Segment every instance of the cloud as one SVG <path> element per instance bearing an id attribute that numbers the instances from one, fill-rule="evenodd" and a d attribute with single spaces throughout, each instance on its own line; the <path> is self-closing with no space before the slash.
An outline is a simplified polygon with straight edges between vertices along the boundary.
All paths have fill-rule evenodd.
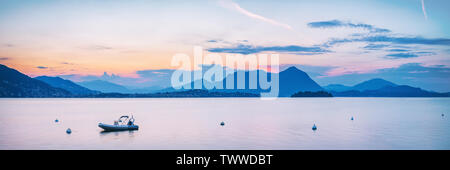
<path id="1" fill-rule="evenodd" d="M 220 40 L 216 40 L 212 39 L 214 40 L 207 40 L 207 42 L 212 43 L 218 42 Z"/>
<path id="2" fill-rule="evenodd" d="M 326 21 L 312 22 L 308 23 L 308 26 L 312 28 L 334 28 L 341 27 L 360 28 L 365 29 L 371 31 L 369 32 L 377 33 L 381 33 L 392 32 L 388 29 L 380 28 L 378 28 L 372 25 L 360 23 L 356 23 L 346 22 L 338 20 L 329 20 L 331 21 Z"/>
<path id="3" fill-rule="evenodd" d="M 11 58 L 5 57 L 0 57 L 0 61 L 10 60 L 9 59 Z"/>
<path id="4" fill-rule="evenodd" d="M 245 9 L 244 9 L 238 4 L 232 1 L 227 1 L 230 2 L 231 8 L 237 11 L 242 14 L 246 15 L 246 16 L 263 22 L 268 23 L 272 25 L 279 26 L 289 30 L 292 30 L 292 28 L 291 26 L 287 24 L 281 23 L 272 19 L 267 18 L 257 14 L 251 12 Z"/>
<path id="5" fill-rule="evenodd" d="M 407 58 L 412 58 L 417 57 L 419 56 L 413 53 L 392 53 L 394 54 L 390 54 L 386 55 L 386 58 L 392 59 Z"/>
<path id="6" fill-rule="evenodd" d="M 6 43 L 8 44 L 3 44 L 4 47 L 10 47 L 8 48 L 12 47 L 16 47 L 14 46 L 16 45 L 12 44 Z"/>
<path id="7" fill-rule="evenodd" d="M 364 49 L 373 50 L 377 50 L 387 47 L 389 47 L 389 45 L 385 44 L 370 44 L 366 45 L 365 47 L 363 47 Z"/>
<path id="8" fill-rule="evenodd" d="M 42 69 L 48 69 L 48 67 L 42 66 L 38 66 L 35 68 Z"/>
<path id="9" fill-rule="evenodd" d="M 75 65 L 73 63 L 65 62 L 61 62 L 61 64 L 68 65 Z"/>
<path id="10" fill-rule="evenodd" d="M 292 52 L 299 55 L 307 55 L 320 54 L 331 51 L 329 51 L 320 47 L 312 46 L 314 47 L 306 47 L 294 45 L 284 46 L 268 46 L 264 47 L 262 46 L 258 46 L 244 45 L 240 44 L 234 47 L 224 48 L 212 48 L 208 49 L 209 52 L 226 53 L 234 53 L 245 54 L 243 55 L 258 53 L 266 51 L 281 52 Z"/>
<path id="11" fill-rule="evenodd" d="M 109 50 L 113 49 L 112 47 L 101 45 L 92 45 L 88 46 L 82 48 L 84 49 L 89 50 Z"/>
<path id="12" fill-rule="evenodd" d="M 140 75 L 138 76 L 140 77 L 151 78 L 166 77 L 170 77 L 175 70 L 169 69 L 160 69 L 156 70 L 142 70 L 136 71 L 136 74 Z"/>
<path id="13" fill-rule="evenodd" d="M 390 42 L 398 44 L 412 44 L 431 45 L 441 45 L 450 46 L 450 39 L 444 38 L 433 38 L 413 37 L 399 37 L 381 36 L 370 36 L 372 37 L 367 37 L 360 40 L 371 42 Z"/>
<path id="14" fill-rule="evenodd" d="M 369 42 L 367 43 L 383 42 L 397 44 L 408 44 L 429 45 L 433 45 L 450 46 L 450 39 L 446 38 L 434 38 L 412 37 L 398 37 L 382 35 L 377 35 L 379 36 L 368 36 L 355 38 L 345 39 L 332 39 L 326 43 L 325 42 L 324 46 L 328 46 L 340 43 L 355 42 Z"/>
<path id="15" fill-rule="evenodd" d="M 418 57 L 420 56 L 424 56 L 435 55 L 435 53 L 431 52 L 406 52 L 404 53 L 395 53 L 386 55 L 386 58 L 391 59 L 410 58 Z"/>
<path id="16" fill-rule="evenodd" d="M 429 20 L 428 19 L 427 13 L 425 7 L 424 0 L 421 0 L 422 9 L 423 15 L 424 13 L 425 20 Z"/>
<path id="17" fill-rule="evenodd" d="M 385 51 L 394 52 L 407 52 L 411 50 L 406 49 L 402 49 L 397 48 L 393 49 L 389 49 Z"/>

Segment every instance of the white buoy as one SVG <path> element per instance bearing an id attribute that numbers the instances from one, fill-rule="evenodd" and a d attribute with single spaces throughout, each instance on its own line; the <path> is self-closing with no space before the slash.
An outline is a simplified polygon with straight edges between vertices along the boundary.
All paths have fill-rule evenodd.
<path id="1" fill-rule="evenodd" d="M 66 131 L 67 134 L 71 134 L 72 132 L 70 128 L 69 127 Z"/>
<path id="2" fill-rule="evenodd" d="M 314 124 L 312 128 L 313 131 L 317 130 L 317 126 Z"/>
<path id="3" fill-rule="evenodd" d="M 222 126 L 226 125 L 225 124 L 223 121 L 219 124 Z"/>

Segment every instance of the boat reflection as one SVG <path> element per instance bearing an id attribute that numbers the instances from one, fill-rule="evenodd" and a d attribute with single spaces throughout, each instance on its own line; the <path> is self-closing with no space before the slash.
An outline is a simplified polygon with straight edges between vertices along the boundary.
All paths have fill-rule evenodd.
<path id="1" fill-rule="evenodd" d="M 99 133 L 101 137 L 102 136 L 123 136 L 127 135 L 131 137 L 135 137 L 134 136 L 135 131 L 134 130 L 126 131 L 106 131 L 104 130 Z"/>

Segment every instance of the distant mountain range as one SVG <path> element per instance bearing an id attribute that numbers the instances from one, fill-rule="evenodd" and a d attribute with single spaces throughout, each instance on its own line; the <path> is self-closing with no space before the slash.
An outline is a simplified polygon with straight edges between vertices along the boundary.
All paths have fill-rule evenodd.
<path id="1" fill-rule="evenodd" d="M 139 94 L 146 93 L 152 93 L 159 92 L 159 91 L 164 88 L 158 86 L 154 86 L 142 88 L 129 88 L 121 85 L 106 81 L 102 80 L 92 80 L 94 81 L 90 81 L 78 82 L 77 84 L 93 90 L 98 91 L 104 93 L 141 93 Z"/>
<path id="2" fill-rule="evenodd" d="M 362 91 L 352 90 L 340 92 L 330 92 L 334 95 L 332 96 L 341 97 L 450 97 L 450 93 L 441 93 L 426 91 L 422 89 L 409 86 L 405 85 L 401 85 L 397 86 L 386 86 L 379 89 L 373 90 L 366 90 Z"/>
<path id="3" fill-rule="evenodd" d="M 79 85 L 69 80 L 65 80 L 59 77 L 40 76 L 38 77 L 33 78 L 36 79 L 46 83 L 53 87 L 63 89 L 68 91 L 74 95 L 80 95 L 78 96 L 89 95 L 98 94 L 101 92 L 97 91 L 91 90 L 85 87 Z"/>
<path id="4" fill-rule="evenodd" d="M 123 86 L 106 81 L 100 80 L 95 80 L 91 81 L 79 82 L 78 84 L 89 89 L 102 92 L 103 93 L 132 93 L 132 91 Z"/>
<path id="5" fill-rule="evenodd" d="M 289 97 L 295 93 L 303 91 L 316 92 L 325 90 L 313 80 L 304 72 L 295 67 L 291 67 L 277 74 L 279 78 L 279 97 Z M 249 86 L 250 78 L 248 77 L 252 74 L 257 75 L 256 81 L 259 82 L 259 74 L 266 74 L 266 72 L 262 70 L 257 70 L 255 71 L 237 71 L 223 79 L 219 84 L 223 84 L 223 89 L 211 89 L 211 91 L 222 92 L 232 92 L 249 93 L 258 94 L 269 91 L 271 89 L 263 89 L 258 85 L 256 89 L 250 89 Z M 245 85 L 244 89 L 238 89 L 238 83 L 237 79 L 239 72 L 243 73 L 245 76 Z M 232 76 L 234 76 L 233 89 L 226 89 L 227 81 Z M 196 80 L 190 83 L 190 87 L 193 88 L 195 83 L 200 83 L 207 80 Z M 163 90 L 167 92 L 176 91 L 176 90 L 172 88 L 168 88 Z M 202 86 L 201 90 L 207 90 L 206 86 Z M 268 74 L 268 79 L 271 80 L 271 74 Z M 207 82 L 204 84 L 212 84 L 211 82 Z M 182 91 L 187 89 L 181 89 Z"/>
<path id="6" fill-rule="evenodd" d="M 348 86 L 337 84 L 332 84 L 322 87 L 326 90 L 329 91 L 340 92 L 354 90 L 358 91 L 371 90 L 376 90 L 382 88 L 386 86 L 397 86 L 397 85 L 391 82 L 379 78 L 375 78 L 375 79 L 368 80 L 353 86 Z"/>
<path id="7" fill-rule="evenodd" d="M 151 87 L 139 89 L 129 89 L 123 86 L 106 81 L 98 80 L 77 83 L 57 77 L 40 76 L 35 78 L 31 78 L 15 70 L 0 64 L 0 97 L 257 97 L 262 92 L 268 91 L 258 87 L 255 89 L 249 89 L 249 71 L 244 72 L 246 85 L 244 89 L 236 89 L 231 90 L 225 89 L 216 89 L 208 90 L 204 87 L 199 90 L 182 89 L 178 90 L 171 88 L 160 90 L 160 87 Z M 450 93 L 439 93 L 405 85 L 400 85 L 381 79 L 372 79 L 353 86 L 347 86 L 336 84 L 331 84 L 322 88 L 304 72 L 295 67 L 291 67 L 279 73 L 279 97 L 328 97 L 332 96 L 337 97 L 450 97 Z M 233 74 L 235 79 L 234 84 L 235 88 L 237 87 L 237 77 L 238 71 Z M 193 88 L 194 83 L 204 80 L 197 80 L 190 83 Z M 260 70 L 256 70 L 257 74 L 266 72 Z M 226 87 L 226 78 L 221 82 Z M 268 78 L 272 79 L 269 73 Z"/>
<path id="8" fill-rule="evenodd" d="M 323 87 L 329 92 L 334 96 L 339 97 L 450 97 L 450 93 L 440 93 L 428 91 L 418 88 L 405 85 L 398 85 L 394 83 L 384 80 L 385 79 L 375 78 L 377 79 L 372 79 L 358 84 L 353 86 L 346 86 L 338 84 L 333 84 Z"/>

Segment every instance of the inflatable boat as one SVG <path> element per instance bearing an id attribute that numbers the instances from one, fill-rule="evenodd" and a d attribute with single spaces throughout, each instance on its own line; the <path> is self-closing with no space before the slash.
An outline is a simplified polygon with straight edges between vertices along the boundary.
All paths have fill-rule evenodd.
<path id="1" fill-rule="evenodd" d="M 98 126 L 106 131 L 116 131 L 133 130 L 138 130 L 139 127 L 136 125 L 112 125 L 100 123 L 99 124 Z"/>
<path id="2" fill-rule="evenodd" d="M 100 123 L 97 125 L 105 131 L 117 131 L 134 130 L 138 130 L 139 126 L 134 124 L 134 118 L 128 119 L 130 117 L 126 116 L 121 116 L 118 120 L 114 121 L 114 123 L 113 125 L 101 123 Z M 120 123 L 122 124 L 119 124 Z"/>

